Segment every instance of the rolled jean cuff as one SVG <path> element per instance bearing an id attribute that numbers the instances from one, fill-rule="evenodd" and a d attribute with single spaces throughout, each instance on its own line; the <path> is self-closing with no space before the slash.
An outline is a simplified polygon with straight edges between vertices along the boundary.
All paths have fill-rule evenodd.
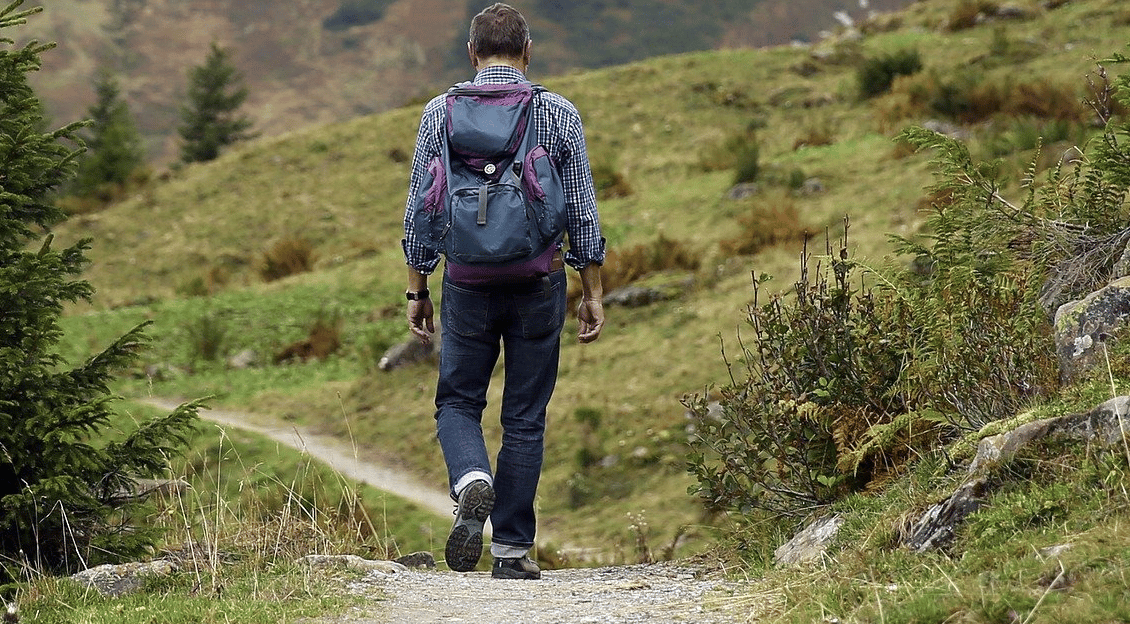
<path id="1" fill-rule="evenodd" d="M 496 543 L 492 543 L 490 547 L 491 556 L 495 558 L 514 559 L 526 556 L 531 549 L 530 547 L 525 547 L 513 546 Z"/>
<path id="2" fill-rule="evenodd" d="M 459 495 L 468 485 L 475 481 L 484 481 L 493 487 L 493 477 L 488 473 L 477 470 L 473 470 L 460 478 L 454 485 L 453 490 L 454 496 L 457 500 Z"/>

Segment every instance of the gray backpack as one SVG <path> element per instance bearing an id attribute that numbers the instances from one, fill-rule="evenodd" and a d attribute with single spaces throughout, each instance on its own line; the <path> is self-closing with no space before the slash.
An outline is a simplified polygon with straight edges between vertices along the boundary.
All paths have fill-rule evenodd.
<path id="1" fill-rule="evenodd" d="M 561 179 L 556 165 L 544 147 L 538 145 L 534 119 L 534 98 L 545 89 L 529 83 L 476 86 L 464 83 L 451 88 L 447 93 L 441 156 L 430 162 L 411 213 L 417 237 L 427 248 L 445 255 L 449 279 L 463 283 L 500 283 L 535 279 L 547 275 L 552 258 L 565 234 L 565 201 Z"/>

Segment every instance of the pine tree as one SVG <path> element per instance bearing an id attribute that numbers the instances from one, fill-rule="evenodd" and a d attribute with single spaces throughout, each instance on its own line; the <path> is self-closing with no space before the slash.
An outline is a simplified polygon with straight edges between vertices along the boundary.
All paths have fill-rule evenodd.
<path id="1" fill-rule="evenodd" d="M 88 150 L 79 160 L 75 186 L 76 195 L 85 196 L 98 196 L 105 201 L 111 199 L 115 190 L 124 186 L 142 166 L 143 160 L 140 138 L 126 103 L 122 98 L 118 83 L 108 71 L 101 71 L 95 83 L 96 102 L 88 111 L 90 126 L 80 134 Z"/>
<path id="2" fill-rule="evenodd" d="M 121 440 L 108 441 L 107 425 L 113 412 L 109 386 L 118 370 L 131 363 L 146 340 L 144 325 L 134 328 L 99 354 L 71 369 L 56 350 L 63 333 L 59 323 L 65 303 L 91 299 L 93 288 L 80 278 L 89 239 L 59 251 L 52 248 L 52 236 L 42 234 L 65 216 L 52 201 L 54 190 L 72 174 L 77 151 L 66 147 L 83 125 L 76 123 L 47 133 L 40 101 L 27 82 L 27 74 L 40 68 L 40 55 L 54 46 L 33 42 L 18 49 L 11 38 L 0 36 L 0 201 L 0 567 L 0 582 L 18 577 L 14 565 L 30 564 L 42 570 L 61 571 L 140 554 L 155 536 L 132 522 L 138 502 L 121 496 L 137 477 L 157 476 L 165 467 L 167 454 L 179 446 L 194 425 L 197 403 L 187 404 L 168 415 L 145 423 Z M 14 0 L 0 10 L 0 31 L 20 25 L 42 9 L 19 10 L 25 0 Z"/>
<path id="3" fill-rule="evenodd" d="M 204 64 L 193 68 L 189 71 L 188 103 L 181 108 L 181 125 L 178 130 L 182 138 L 181 157 L 184 162 L 201 162 L 216 159 L 224 147 L 239 141 L 251 138 L 255 135 L 249 132 L 253 122 L 237 113 L 249 94 L 247 89 L 241 86 L 241 78 L 228 58 L 228 51 L 213 43 L 209 54 Z"/>

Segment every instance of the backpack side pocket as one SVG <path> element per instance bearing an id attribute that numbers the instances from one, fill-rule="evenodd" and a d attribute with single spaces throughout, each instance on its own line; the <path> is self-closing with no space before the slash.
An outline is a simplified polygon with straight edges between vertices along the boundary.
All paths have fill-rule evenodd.
<path id="1" fill-rule="evenodd" d="M 414 203 L 412 217 L 416 238 L 429 251 L 440 251 L 446 222 L 445 205 L 447 194 L 447 176 L 441 158 L 437 157 L 429 163 Z"/>
<path id="2" fill-rule="evenodd" d="M 565 228 L 565 201 L 563 185 L 557 167 L 552 158 L 543 146 L 537 145 L 527 153 L 524 159 L 522 180 L 527 195 L 534 210 L 538 231 L 544 241 L 555 241 L 564 235 Z"/>

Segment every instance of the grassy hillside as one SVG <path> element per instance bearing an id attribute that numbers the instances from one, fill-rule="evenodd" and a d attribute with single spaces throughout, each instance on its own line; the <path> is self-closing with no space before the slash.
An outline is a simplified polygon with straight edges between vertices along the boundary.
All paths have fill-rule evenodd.
<path id="1" fill-rule="evenodd" d="M 28 35 L 60 44 L 58 51 L 46 57 L 44 70 L 31 79 L 55 119 L 77 119 L 95 102 L 93 82 L 100 68 L 114 72 L 152 158 L 162 164 L 177 158 L 178 105 L 183 102 L 188 68 L 203 62 L 213 41 L 231 50 L 231 62 L 240 70 L 250 94 L 245 110 L 265 137 L 313 123 L 328 123 L 388 110 L 457 79 L 467 63 L 464 47 L 468 19 L 489 3 L 464 0 L 305 0 L 299 3 L 268 0 L 28 0 L 24 6 L 44 6 L 44 15 L 29 26 Z M 557 74 L 576 68 L 597 68 L 667 53 L 741 46 L 779 45 L 795 38 L 811 40 L 817 33 L 835 25 L 834 11 L 860 15 L 867 13 L 850 0 L 731 0 L 692 5 L 668 0 L 636 0 L 630 3 L 528 1 L 514 3 L 528 15 L 536 44 L 535 71 Z M 882 10 L 905 6 L 909 0 L 871 0 L 871 9 Z"/>
<path id="2" fill-rule="evenodd" d="M 693 276 L 695 288 L 676 300 L 635 309 L 608 308 L 609 326 L 597 344 L 577 345 L 569 323 L 563 342 L 561 379 L 551 409 L 546 467 L 540 503 L 544 532 L 576 561 L 588 547 L 607 560 L 635 560 L 643 544 L 657 551 L 676 542 L 675 555 L 695 552 L 714 542 L 714 533 L 687 488 L 693 484 L 682 468 L 687 423 L 680 399 L 728 379 L 722 349 L 739 339 L 753 273 L 771 273 L 782 291 L 796 278 L 800 229 L 840 236 L 846 214 L 854 255 L 882 263 L 889 233 L 913 235 L 920 223 L 916 210 L 931 180 L 925 156 L 909 154 L 891 139 L 904 126 L 946 117 L 922 102 L 922 94 L 939 93 L 938 83 L 999 88 L 1009 102 L 1020 98 L 1026 85 L 1041 84 L 1068 101 L 1080 101 L 1095 59 L 1123 49 L 1130 38 L 1130 10 L 1117 0 L 1078 0 L 1047 9 L 1039 2 L 1018 2 L 1025 16 L 955 29 L 963 2 L 929 0 L 864 25 L 862 37 L 843 36 L 806 48 L 705 52 L 664 57 L 597 71 L 534 78 L 572 99 L 583 113 L 598 180 L 618 180 L 631 192 L 602 200 L 599 208 L 611 249 L 625 256 L 679 248 L 700 264 L 674 277 Z M 384 374 L 374 368 L 384 348 L 407 337 L 403 315 L 404 268 L 399 246 L 408 163 L 420 111 L 409 107 L 340 124 L 308 127 L 243 146 L 206 165 L 188 167 L 105 212 L 77 217 L 55 231 L 62 243 L 93 236 L 89 278 L 99 291 L 93 306 L 73 310 L 67 321 L 69 358 L 82 358 L 140 320 L 153 319 L 156 343 L 145 364 L 161 374 L 125 382 L 123 394 L 193 397 L 214 394 L 216 403 L 315 425 L 356 439 L 364 453 L 397 461 L 443 487 L 444 472 L 431 425 L 434 367 L 422 365 Z M 1001 157 L 1016 181 L 1032 154 L 1030 136 L 1054 131 L 1049 163 L 1093 130 L 1084 120 L 1055 125 L 1032 115 L 965 124 L 976 154 Z M 859 97 L 856 71 L 870 59 L 916 49 L 924 69 L 914 77 L 897 79 L 890 93 L 866 101 Z M 272 366 L 271 356 L 305 335 L 317 320 L 340 321 L 342 349 L 326 361 Z M 265 284 L 258 271 L 265 255 L 280 240 L 310 244 L 316 255 L 315 270 Z M 751 144 L 759 147 L 757 190 L 744 200 L 726 198 Z M 264 364 L 237 371 L 205 357 L 210 345 L 227 355 L 252 348 Z M 734 251 L 772 226 L 793 235 L 746 256 Z"/>

